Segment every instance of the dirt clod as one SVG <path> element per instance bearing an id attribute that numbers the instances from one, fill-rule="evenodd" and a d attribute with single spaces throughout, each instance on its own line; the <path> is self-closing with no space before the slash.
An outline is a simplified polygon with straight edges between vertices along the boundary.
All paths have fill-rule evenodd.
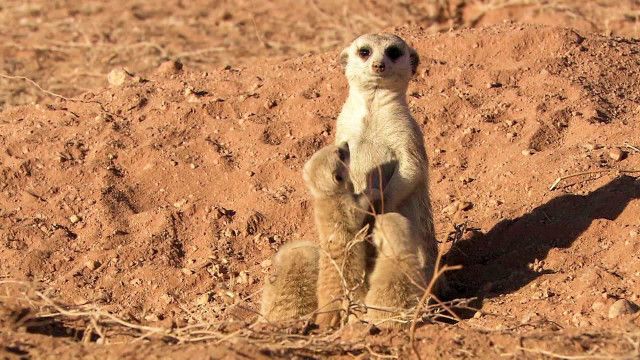
<path id="1" fill-rule="evenodd" d="M 608 311 L 608 318 L 615 318 L 620 316 L 632 314 L 638 311 L 638 306 L 634 304 L 625 299 L 620 299 L 613 303 L 610 307 Z"/>
<path id="2" fill-rule="evenodd" d="M 619 161 L 623 160 L 626 156 L 626 153 L 620 149 L 618 148 L 614 148 L 610 150 L 609 150 L 608 154 L 610 158 L 614 160 L 615 161 Z"/>

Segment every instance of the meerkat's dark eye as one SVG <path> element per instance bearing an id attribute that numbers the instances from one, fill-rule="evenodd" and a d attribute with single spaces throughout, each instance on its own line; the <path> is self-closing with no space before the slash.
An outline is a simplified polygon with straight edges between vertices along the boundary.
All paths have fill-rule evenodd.
<path id="1" fill-rule="evenodd" d="M 385 51 L 386 56 L 390 58 L 393 62 L 394 61 L 401 57 L 403 54 L 402 50 L 399 47 L 395 46 L 389 46 Z"/>
<path id="2" fill-rule="evenodd" d="M 369 58 L 371 54 L 371 50 L 368 48 L 364 47 L 359 49 L 358 50 L 358 54 L 361 58 L 365 60 Z"/>
<path id="3" fill-rule="evenodd" d="M 343 178 L 341 174 L 337 173 L 335 174 L 334 175 L 334 180 L 339 183 L 343 181 Z"/>

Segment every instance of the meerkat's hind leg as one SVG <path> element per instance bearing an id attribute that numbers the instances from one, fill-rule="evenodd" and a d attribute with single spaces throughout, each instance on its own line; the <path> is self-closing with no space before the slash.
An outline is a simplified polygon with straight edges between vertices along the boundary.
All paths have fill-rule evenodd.
<path id="1" fill-rule="evenodd" d="M 405 312 L 416 305 L 426 286 L 427 281 L 424 269 L 426 260 L 418 250 L 421 245 L 414 228 L 408 219 L 397 213 L 389 213 L 376 216 L 376 220 L 373 237 L 378 254 L 374 268 L 369 279 L 369 290 L 365 299 L 365 304 L 367 308 L 366 320 L 379 326 L 388 327 L 402 326 L 407 317 Z"/>
<path id="2" fill-rule="evenodd" d="M 273 258 L 273 269 L 265 278 L 261 302 L 261 314 L 267 322 L 297 319 L 312 314 L 317 310 L 317 288 L 319 253 L 317 245 L 309 241 L 295 241 L 286 244 L 280 248 Z"/>

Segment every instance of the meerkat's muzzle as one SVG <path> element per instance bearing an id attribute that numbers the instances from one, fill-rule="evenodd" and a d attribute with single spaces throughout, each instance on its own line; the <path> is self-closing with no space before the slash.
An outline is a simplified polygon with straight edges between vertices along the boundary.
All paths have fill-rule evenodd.
<path id="1" fill-rule="evenodd" d="M 382 74 L 385 70 L 386 67 L 385 66 L 384 62 L 380 61 L 382 62 L 376 62 L 372 64 L 372 69 L 374 73 L 378 74 Z"/>

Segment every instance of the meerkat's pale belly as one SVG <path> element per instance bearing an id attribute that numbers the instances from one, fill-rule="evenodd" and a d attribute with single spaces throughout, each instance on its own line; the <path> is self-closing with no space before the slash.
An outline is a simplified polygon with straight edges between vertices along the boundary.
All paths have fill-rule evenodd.
<path id="1" fill-rule="evenodd" d="M 393 174 L 397 166 L 397 160 L 391 149 L 383 143 L 364 137 L 362 139 L 350 141 L 349 146 L 351 150 L 350 159 L 350 176 L 353 183 L 355 192 L 359 193 L 368 188 L 383 190 Z"/>

